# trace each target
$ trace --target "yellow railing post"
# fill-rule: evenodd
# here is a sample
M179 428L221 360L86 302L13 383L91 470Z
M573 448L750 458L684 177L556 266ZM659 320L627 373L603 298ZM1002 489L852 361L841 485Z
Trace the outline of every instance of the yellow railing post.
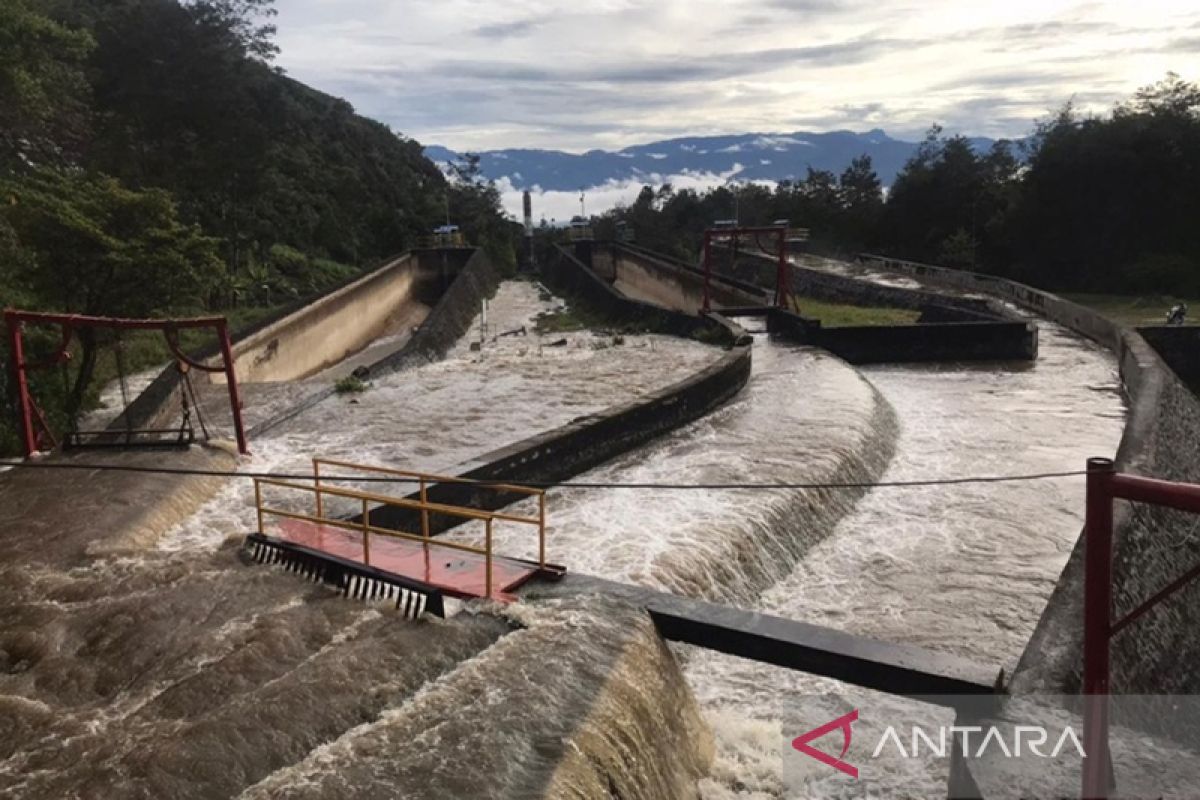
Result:
M486 560L485 569L485 596L490 599L492 594L493 572L492 556L493 552L493 520L489 516L485 521L486 528L485 549L485 556Z
M316 516L319 518L324 518L323 509L323 500L321 488L321 484L319 466L319 459L313 458L313 468L315 491Z
M264 516L262 500L262 493L260 479L254 478L256 514L257 513L258 532L261 536L265 534L264 527Z
M545 530L546 508L546 499L544 491L539 494L539 568L545 569L546 563Z
M362 500L362 512L363 542L364 564L370 565L370 556L369 541L370 529L368 500L364 497Z
M420 479L420 499L422 506L421 512L422 528L422 534L425 539L429 539L430 535L429 517L429 513L427 505L428 501L426 480L423 475Z

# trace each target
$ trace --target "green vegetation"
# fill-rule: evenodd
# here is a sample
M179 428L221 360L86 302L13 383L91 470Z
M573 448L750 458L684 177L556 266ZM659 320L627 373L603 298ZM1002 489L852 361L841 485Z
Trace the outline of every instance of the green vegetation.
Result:
M1078 293L1065 293L1065 298L1095 310L1112 320L1131 327L1164 324L1168 311L1182 298L1162 295L1142 295L1138 296ZM1182 299L1186 305L1200 314L1200 300Z
M446 205L471 242L483 245L500 264L515 264L513 230L501 213L496 188L482 179L470 157L447 177L423 155L421 145L355 113L350 104L293 81L275 67L271 0L0 0L0 305L114 316L229 315L234 326L342 283L395 253L409 248L444 219ZM112 369L86 336L78 342L66 383L38 378L38 400L58 428L94 402L98 384L112 377ZM167 358L160 344L146 342L127 353L131 371ZM13 453L11 413L0 413L0 455ZM30 330L33 357L53 352L53 334ZM0 368L0 399L12 402L9 371ZM6 343L0 345L0 362L9 363Z
M1019 144L1003 141L981 154L962 136L945 137L936 125L884 197L868 158L861 158L839 176L811 168L805 178L771 187L753 184L719 187L702 194L689 190L644 188L633 204L594 222L601 236L615 236L617 221L633 227L642 245L689 260L695 259L703 230L715 220L731 217L736 200L743 224L766 224L781 217L813 231L815 250L871 251L1010 277L1051 290L1098 293L1200 296L1200 136L1200 88L1169 74L1163 81L1143 89L1106 116L1081 116L1069 104Z
M369 385L356 376L350 375L338 380L335 384L335 391L339 394L358 394L367 391Z
M905 309L885 307L869 307L846 305L825 302L798 295L796 305L797 312L806 317L819 319L823 327L915 324L920 315L917 311Z

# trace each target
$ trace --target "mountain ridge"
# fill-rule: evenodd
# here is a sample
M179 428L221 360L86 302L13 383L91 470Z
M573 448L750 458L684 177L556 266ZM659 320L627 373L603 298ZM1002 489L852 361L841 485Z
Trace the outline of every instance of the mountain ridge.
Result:
M478 152L483 176L495 181L507 180L516 190L570 191L629 181L656 183L675 175L702 174L718 175L731 180L769 180L803 179L809 167L841 173L858 155L869 155L882 183L888 186L921 143L895 139L879 127L862 133L848 130L776 133L756 132L710 136L684 136L635 145L613 151L594 149L578 154L538 148L511 148ZM440 165L460 157L461 153L436 145L427 145L424 155ZM987 150L997 140L981 137L966 137L976 150Z

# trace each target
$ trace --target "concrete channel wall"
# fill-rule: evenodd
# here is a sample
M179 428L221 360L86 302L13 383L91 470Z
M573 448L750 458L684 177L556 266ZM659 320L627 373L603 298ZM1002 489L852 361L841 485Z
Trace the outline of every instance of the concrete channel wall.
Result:
M1037 357L1038 338L1036 325L1027 322L979 321L923 323L908 325L875 325L824 327L819 324L796 324L797 315L776 309L768 319L768 330L779 333L795 342L824 348L851 364L1000 361L1032 360Z
M590 259L581 255L579 260L591 266L596 274L606 279L626 297L693 314L703 306L704 290L703 273L692 267L643 249L623 244L596 242L591 247ZM770 294L755 286L717 279L710 282L710 305L717 308L770 303Z
M465 248L450 250L426 250L415 252L416 256L427 263L427 270L446 275L449 285L414 336L399 350L366 366L367 374L375 377L419 366L442 358L468 330L483 299L493 296L501 280L500 273L482 249ZM250 438L261 435L335 394L337 388L332 384L318 390L285 410L249 430Z
M267 319L233 334L239 382L249 382L240 365L249 352L265 352L276 339L275 352L294 352L297 343L291 339L291 332L307 333L333 318L350 330L379 330L373 323L385 311L369 293L373 286L406 284L405 273L418 275L416 281L408 284L413 293L397 300L403 308L417 302L433 308L422 314L421 328L400 350L368 366L372 373L395 370L441 357L468 328L481 299L492 295L501 278L484 252L473 248L415 250L397 257L368 275L354 280L321 295L294 304ZM177 375L172 363L130 405L129 417L134 428L154 428L173 421ZM283 412L253 427L248 434L259 435L317 403L334 392L331 386L316 392ZM376 309L365 325L353 314L357 298ZM211 360L217 353L214 345L191 354L195 360ZM350 337L369 342L356 333ZM388 270L403 266L399 274Z
M477 481L552 483L568 479L710 413L737 394L750 378L753 339L734 323L718 314L694 316L654 306L622 296L565 248L556 248L542 268L542 278L549 287L621 324L633 326L638 329L723 343L729 349L715 363L680 381L640 399L574 420L566 425L480 456L454 469L454 475ZM522 499L523 495L495 491L465 484L441 483L427 489L430 501L495 510ZM371 511L372 524L406 530L418 530L419 518L408 510L390 507ZM461 521L432 515L430 528L437 533Z
M420 325L438 294L442 278L411 253L402 255L379 269L264 328L234 345L235 367L239 381L247 383L298 380L313 374L359 351L376 338L404 327Z
M1200 482L1200 402L1143 337L1096 312L1047 292L1002 278L865 254L864 262L959 290L988 293L1014 302L1111 349L1117 358L1129 404L1126 427L1115 458L1118 470L1170 480ZM1191 667L1200 661L1200 585L1195 581L1114 639L1112 647L1112 690L1119 694L1191 694L1200 691L1200 672ZM1195 536L1196 515L1118 502L1114 520L1114 619L1131 610L1200 560L1200 537ZM1083 576L1083 538L1076 545L1014 675L1011 688L1018 692L1074 692L1080 687L1082 663Z
M921 310L920 322L909 325L823 326L821 322L782 309L768 308L772 293L753 282L774 285L776 263L752 254L738 262L743 265L737 276L712 276L712 302L726 308L740 307L738 314L753 306L763 307L769 330L797 343L821 347L852 364L1024 360L1037 358L1037 328L1033 323L1002 318L989 309L987 300L955 298L933 292L897 287L880 287L868 282L796 267L793 273L803 278L804 285L829 301L859 305L880 305ZM699 303L703 290L703 273L696 268L646 250L595 243L591 253L609 251L616 266L616 289L622 289L622 270L638 296L654 298L657 305Z

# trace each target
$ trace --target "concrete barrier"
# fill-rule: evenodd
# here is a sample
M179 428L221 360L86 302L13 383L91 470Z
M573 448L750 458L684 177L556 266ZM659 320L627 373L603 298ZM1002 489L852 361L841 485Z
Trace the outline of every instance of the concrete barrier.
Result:
M1200 402L1139 332L1124 327L1093 310L1038 289L1002 278L866 254L860 257L868 263L948 287L1000 296L1112 349L1117 360L1129 403L1126 427L1115 458L1118 470L1171 480L1200 482L1200 453L1193 444L1200 440ZM1117 637L1112 646L1112 689L1117 694L1189 694L1200 691L1200 673L1186 666L1200 661L1200 584L1193 583ZM1158 508L1118 503L1114 514L1114 613L1118 615L1136 606L1200 559L1200 537L1192 536L1197 516ZM1013 676L1012 689L1018 692L1073 692L1079 689L1082 665L1083 573L1083 541L1080 537Z
M607 247L607 260L613 264L613 287L628 297L688 313L695 313L703 306L704 290L704 273L693 267L643 249L621 244L603 246L598 245L596 251L602 254ZM772 300L771 293L752 285L717 278L710 280L710 305L715 308L769 304Z

